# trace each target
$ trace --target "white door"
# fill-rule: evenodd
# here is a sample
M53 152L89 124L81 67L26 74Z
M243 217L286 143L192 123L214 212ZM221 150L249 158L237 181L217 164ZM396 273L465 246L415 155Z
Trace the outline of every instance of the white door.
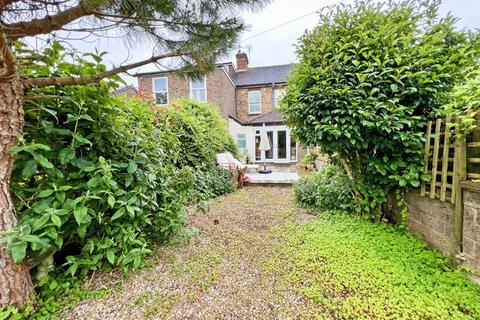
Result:
M269 141L272 148L268 151L263 151L259 152L257 149L257 153L260 153L260 157L257 157L257 161L259 160L263 162L286 163L291 161L290 154L291 156L291 142L290 133L289 129L285 126L268 126L266 127L261 127L255 128L257 134L257 138L260 134L262 130L266 130ZM296 155L296 150L293 150L295 153ZM257 144L259 140L257 139Z

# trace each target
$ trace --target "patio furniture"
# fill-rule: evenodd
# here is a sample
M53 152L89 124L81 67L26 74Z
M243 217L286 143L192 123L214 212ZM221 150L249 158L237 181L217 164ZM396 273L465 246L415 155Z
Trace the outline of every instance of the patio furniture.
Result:
M229 170L241 169L246 171L247 173L250 169L251 170L258 172L259 170L259 165L257 164L242 164L239 160L235 159L231 153L230 152L227 152L223 153L217 154L216 159L217 165L226 169Z

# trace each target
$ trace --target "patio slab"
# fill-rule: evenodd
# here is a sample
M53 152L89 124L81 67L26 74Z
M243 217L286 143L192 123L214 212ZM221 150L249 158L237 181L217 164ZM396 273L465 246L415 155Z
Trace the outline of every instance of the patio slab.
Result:
M279 184L290 185L294 183L299 180L299 176L297 173L287 172L274 171L269 174L249 173L245 174L251 178L250 184L264 184L268 185L273 184Z

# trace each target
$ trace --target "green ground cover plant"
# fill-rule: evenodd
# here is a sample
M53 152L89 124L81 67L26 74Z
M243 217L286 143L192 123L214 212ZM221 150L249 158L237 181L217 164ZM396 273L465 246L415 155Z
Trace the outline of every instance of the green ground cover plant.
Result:
M272 261L270 268L276 272L282 272L287 282L295 287L298 293L314 305L319 319L446 319L480 319L480 288L467 279L464 270L451 268L445 257L427 248L425 243L413 236L403 229L392 225L372 223L340 211L327 211L310 223L300 225L294 224L276 229L275 233L286 241L280 261Z

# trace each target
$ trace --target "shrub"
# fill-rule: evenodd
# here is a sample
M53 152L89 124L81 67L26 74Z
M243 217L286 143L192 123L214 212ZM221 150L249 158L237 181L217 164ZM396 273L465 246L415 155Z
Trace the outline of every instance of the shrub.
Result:
M452 16L438 17L439 2L428 1L393 1L376 3L369 1L357 1L352 5L338 4L321 11L319 25L300 39L297 52L300 60L288 82L287 91L281 107L286 121L300 141L307 145L318 145L322 152L341 165L354 182L353 187L356 203L356 211L373 218L379 218L381 206L390 190L419 186L423 171L423 136L426 120L448 101L450 91L454 85L463 79L465 67L472 65L475 59L477 42L466 33L455 31L455 20Z
M25 104L26 123L22 145L14 149L17 158L13 174L12 189L21 221L9 238L9 247L16 261L22 260L27 253L30 258L41 260L53 252L66 248L70 274L75 274L78 268L86 271L107 266L121 266L125 270L142 265L144 256L149 254L152 241L164 241L183 224L183 209L191 183L191 174L186 170L178 170L166 150L176 150L175 141L153 126L154 114L148 103L136 99L127 101L110 97L109 84L71 89L57 89L55 93L65 97L57 101L44 101Z
M237 157L239 153L236 144L228 131L228 125L221 115L217 108L209 104L187 99L180 99L175 101L169 106L158 109L157 114L160 123L169 128L179 142L177 160L179 166L185 166L198 167L204 164L211 164L215 163L216 154L228 151Z
M25 103L25 127L21 144L11 150L16 156L11 187L20 222L7 236L8 247L17 263L28 256L32 266L51 260L52 253L58 266L65 263L69 275L85 274L93 269L119 267L125 271L143 266L145 256L150 255L153 244L165 241L182 226L185 220L185 206L189 201L214 196L232 190L226 175L212 168L215 153L227 149L236 152L221 115L210 106L185 100L163 110L166 116L156 115L155 107L149 102L138 98L114 98L111 92L117 85L114 79L97 84L60 88L45 88L32 93L60 97L51 99L31 100ZM56 42L41 58L35 76L64 73L86 75L105 69L99 56L88 54L96 63L88 62L85 57L70 52L66 53ZM206 191L200 188L197 175L203 175ZM192 193L201 195L192 200Z
M219 167L210 166L205 168L201 168L196 171L194 181L194 187L195 191L192 197L193 202L198 202L210 199L215 197L233 192L235 188L232 172Z
M301 206L305 208L324 210L338 209L341 210L351 210L353 207L353 195L349 180L341 169L334 165L330 164L324 166L318 171L307 177L300 180L294 187L294 191L297 203Z

